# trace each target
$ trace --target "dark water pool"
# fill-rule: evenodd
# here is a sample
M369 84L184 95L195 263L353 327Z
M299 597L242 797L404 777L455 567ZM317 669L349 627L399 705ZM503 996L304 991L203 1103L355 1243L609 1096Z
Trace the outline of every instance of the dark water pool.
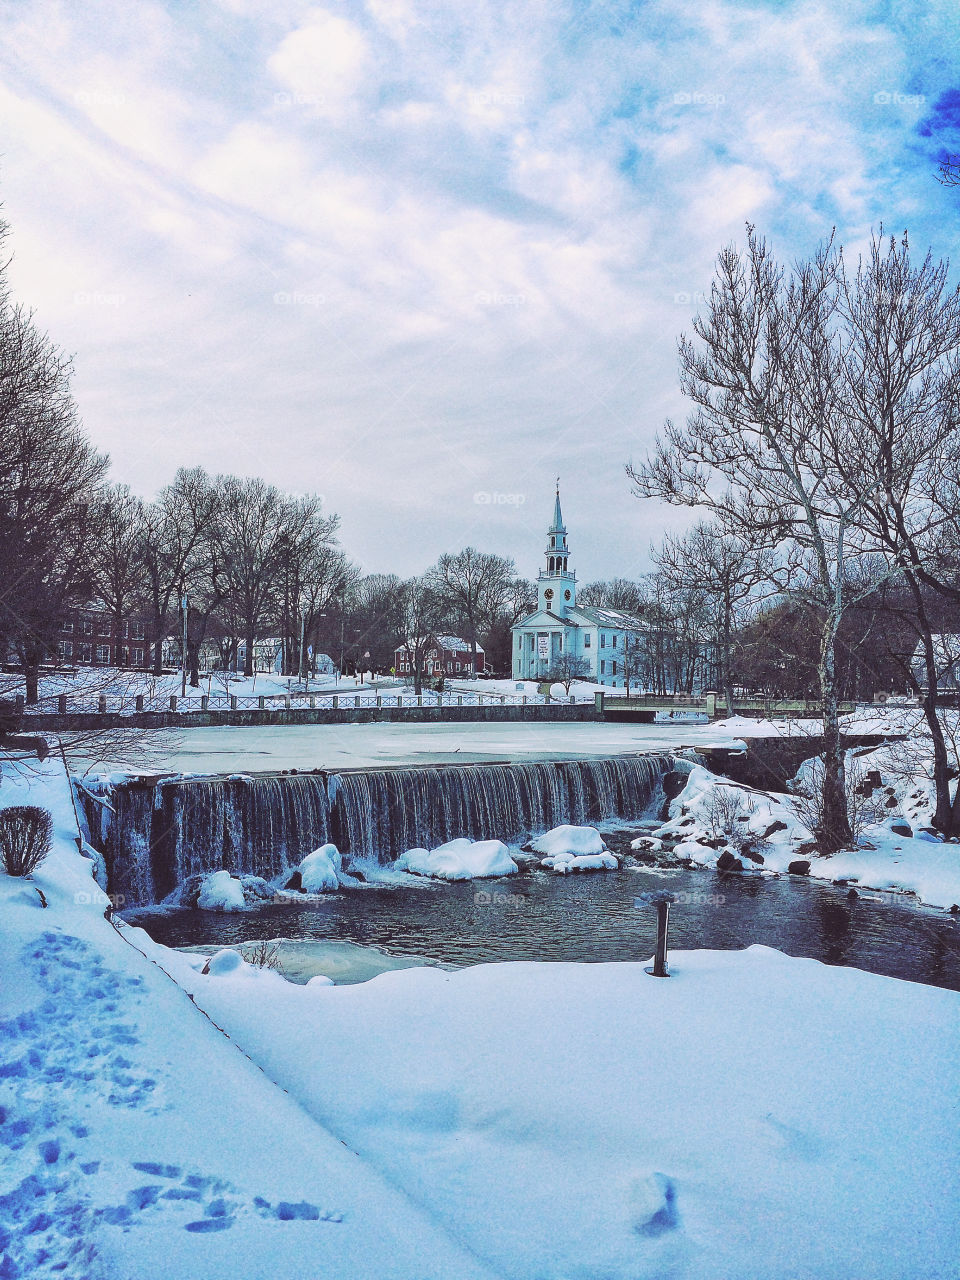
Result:
M342 940L400 955L414 955L457 966L502 960L599 961L647 959L654 951L655 909L633 906L636 894L665 887L683 897L671 911L671 948L738 949L758 942L788 953L960 991L960 927L955 918L883 895L880 901L849 899L844 888L785 878L722 876L712 872L625 870L617 872L557 876L540 871L492 881L363 888L303 905L272 904L250 912L230 914L183 910L127 912L127 918L144 928L158 942L175 947L205 944L227 945L262 938Z

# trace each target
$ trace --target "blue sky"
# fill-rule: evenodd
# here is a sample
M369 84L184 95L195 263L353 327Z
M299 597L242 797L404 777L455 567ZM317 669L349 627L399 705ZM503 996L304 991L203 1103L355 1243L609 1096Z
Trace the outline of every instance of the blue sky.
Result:
M649 543L684 517L631 497L622 466L642 454L665 417L685 412L677 390L675 344L709 287L714 255L753 221L788 259L807 254L833 226L853 257L879 224L950 257L960 228L960 193L935 182L938 156L960 148L960 7L952 3L734 3L730 0L589 4L436 4L397 0L322 5L224 0L195 3L22 3L5 6L0 17L0 197L13 234L12 283L56 339L76 356L76 392L89 434L114 457L114 475L149 495L182 464L261 475L292 490L319 492L342 517L344 544L366 569L411 573L467 542L514 556L522 572L536 573L557 472L580 579L642 573Z

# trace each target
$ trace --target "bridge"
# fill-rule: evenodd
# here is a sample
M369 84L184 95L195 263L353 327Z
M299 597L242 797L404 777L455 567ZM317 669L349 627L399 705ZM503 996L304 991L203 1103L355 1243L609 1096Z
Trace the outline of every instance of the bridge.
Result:
M728 708L724 695L709 691L699 697L689 694L658 695L642 694L619 698L600 691L595 694L595 707L598 715L605 720L632 720L643 723L653 723L658 712L701 713L712 719L734 716L774 719L805 718L819 718L822 714L822 704L817 700L794 700L744 696L734 697L733 708ZM841 702L838 707L840 714L851 714L857 707L854 702Z

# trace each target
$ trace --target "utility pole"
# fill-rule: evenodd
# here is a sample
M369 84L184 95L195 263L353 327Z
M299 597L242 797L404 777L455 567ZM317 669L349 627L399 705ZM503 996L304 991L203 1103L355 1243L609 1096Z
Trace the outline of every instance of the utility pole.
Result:
M308 678L307 672L306 653L306 629L307 611L304 606L301 611L300 647L299 652L299 677L302 681Z

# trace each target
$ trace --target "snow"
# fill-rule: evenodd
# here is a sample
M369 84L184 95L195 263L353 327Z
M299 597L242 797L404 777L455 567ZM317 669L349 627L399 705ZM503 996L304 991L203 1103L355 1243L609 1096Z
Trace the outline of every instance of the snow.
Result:
M342 872L342 858L335 845L327 843L309 854L299 864L302 891L309 893L318 893L337 890L340 886L340 876Z
M682 725L603 722L531 722L450 722L406 724L390 722L319 725L191 727L189 731L157 730L150 732L151 771L164 773L207 774L255 773L259 771L362 768L388 766L516 760L598 758L651 751L674 752L685 746L736 746L739 740L715 731L715 726L696 724ZM75 773L116 771L117 777L131 772L129 756L112 757L91 754L91 749L80 743L70 758Z
M617 870L619 865L615 856L607 852L597 854L583 855L576 855L569 853L560 854L542 859L541 866L555 871L560 874L596 870Z
M227 870L222 870L211 874L205 878L200 887L197 903L199 909L227 912L243 910L245 906L243 887L239 879L232 878Z
M960 1141L947 1111L960 1086L956 1047L960 994L750 948L741 952L673 952L669 980L652 980L642 964L487 964L450 972L408 968L350 987L255 986L242 978L206 979L185 965L176 975L203 1009L310 1114L322 1120L499 1276L548 1280L602 1276L607 1280L668 1276L679 1280L834 1280L837 1275L931 1279L953 1274L960 1233L956 1202ZM637 1077L638 1062L657 1075Z
M684 789L670 804L668 822L632 842L635 849L656 852L661 841L675 841L674 856L713 868L724 851L740 859L743 870L783 874L795 860L809 861L809 876L830 881L849 881L864 889L912 894L925 905L947 908L960 903L960 843L944 843L921 827L929 821L933 802L931 785L920 776L887 773L893 761L903 756L893 744L859 755L852 765L865 774L875 768L881 777L880 794L896 800L895 812L881 808L882 820L865 824L856 847L824 858L805 846L812 844L812 834L802 821L794 796L756 790L720 779L699 765L690 772ZM742 854L739 842L729 839L731 824L763 860L757 865ZM911 835L891 831L891 825L905 823L911 827ZM725 815L718 812L716 797L729 797ZM809 762L799 770L801 779L810 773ZM740 814L732 816L738 800Z
M394 870L451 881L504 876L516 873L518 869L505 844L498 840L474 841L461 837L429 851L419 848L406 851L394 864Z
M205 964L202 972L215 976L223 976L235 972L243 966L244 962L241 956L237 951L230 949L222 949L212 956Z
M293 1099L201 1012L169 976L179 964L192 974L191 959L154 946L141 931L103 919L105 900L77 846L77 828L63 768L51 759L29 777L2 774L0 805L40 802L54 813L55 847L31 883L0 875L0 1273L15 1280L131 1280L148 1275L153 1280L294 1280L321 1275L353 1280L493 1280L494 1274L409 1196ZM251 1007L269 1007L290 984L275 974L245 964L195 981L246 994ZM316 1001L328 987L315 981L298 989Z
M530 842L530 847L535 851L551 857L562 855L584 855L601 854L606 850L603 840L597 828L561 825L537 837Z

